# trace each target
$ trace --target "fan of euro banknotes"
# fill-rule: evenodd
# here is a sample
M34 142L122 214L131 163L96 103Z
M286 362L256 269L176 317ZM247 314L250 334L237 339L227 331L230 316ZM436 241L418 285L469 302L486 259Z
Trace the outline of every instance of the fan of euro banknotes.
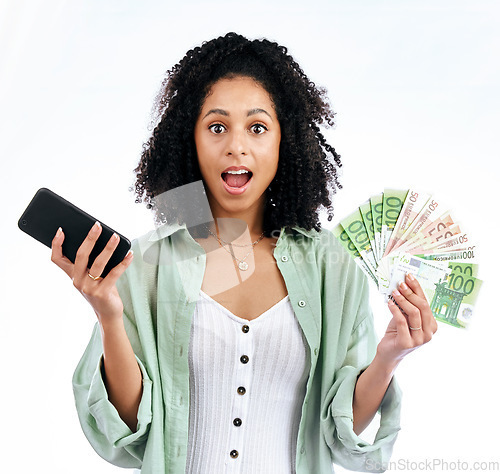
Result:
M466 328L470 322L482 281L477 278L478 267L477 248L454 218L450 211L444 212L438 200L431 195L414 190L385 189L384 192L370 198L351 214L342 220L333 230L334 234L369 278L377 285L380 292L388 299L392 292L407 273L412 273L420 283L436 319L459 328Z

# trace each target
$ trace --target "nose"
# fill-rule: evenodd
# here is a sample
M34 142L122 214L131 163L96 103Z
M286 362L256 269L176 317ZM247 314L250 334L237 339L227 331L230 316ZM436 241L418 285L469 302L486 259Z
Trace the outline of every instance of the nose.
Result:
M229 138L226 153L227 156L246 155L248 152L247 148L246 135L245 131L232 131Z

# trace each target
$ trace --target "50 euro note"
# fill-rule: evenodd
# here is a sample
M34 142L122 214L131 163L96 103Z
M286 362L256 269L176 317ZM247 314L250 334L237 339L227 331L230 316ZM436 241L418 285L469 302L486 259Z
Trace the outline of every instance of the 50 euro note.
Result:
M424 243L433 242L460 232L458 225L454 221L449 212L448 211L430 223L426 222L423 228L420 228L415 234L412 230L412 236L398 247L398 252L403 252L403 251L414 254L416 253L412 249Z
M384 256L387 255L403 243L402 238L403 234L409 229L417 216L424 207L430 198L429 194L419 192L413 189L410 189L407 195L395 226L388 243L385 249Z
M403 251L414 254L419 253L427 248L431 247L433 248L444 242L448 239L463 232L458 224L455 224L449 227L448 227L437 233L433 233L432 236L419 239L415 239L406 242L398 248L399 251Z
M448 228L456 223L449 211L447 211L437 219L435 221L431 222L422 230L420 232L421 235L426 238L431 238L434 234L442 232L444 229Z
M445 251L459 250L463 250L471 245L470 240L467 233L462 232L457 234L436 242L425 244L420 247L416 253L432 253L430 252L439 253Z
M404 244L421 235L422 230L426 228L429 223L434 221L438 217L438 213L440 208L439 202L434 198L430 197L409 227L403 234L400 239L401 243L394 245L393 250L397 248L401 249Z

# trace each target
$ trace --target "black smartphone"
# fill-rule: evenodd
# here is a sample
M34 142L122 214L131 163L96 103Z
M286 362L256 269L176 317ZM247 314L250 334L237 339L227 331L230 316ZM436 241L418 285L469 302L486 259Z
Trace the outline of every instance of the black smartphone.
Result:
M74 263L78 249L87 236L89 231L95 223L96 219L55 193L46 188L41 188L37 192L18 221L18 225L21 230L50 248L54 237L59 227L62 227L65 237L62 247L63 255ZM121 240L100 276L105 277L111 269L121 262L131 247L130 241L125 237L101 222L102 231L89 257L88 268L91 268L93 262L106 245L113 233L117 233Z

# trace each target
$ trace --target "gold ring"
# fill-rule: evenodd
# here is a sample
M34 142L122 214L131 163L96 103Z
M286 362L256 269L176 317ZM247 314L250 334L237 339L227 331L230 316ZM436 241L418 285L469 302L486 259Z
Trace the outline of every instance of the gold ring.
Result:
M96 277L90 274L90 272L88 272L88 276L95 281L101 280L102 278L103 277L99 276Z
M409 329L412 330L421 330L422 328L421 326L416 328L414 328L410 326L409 325Z

